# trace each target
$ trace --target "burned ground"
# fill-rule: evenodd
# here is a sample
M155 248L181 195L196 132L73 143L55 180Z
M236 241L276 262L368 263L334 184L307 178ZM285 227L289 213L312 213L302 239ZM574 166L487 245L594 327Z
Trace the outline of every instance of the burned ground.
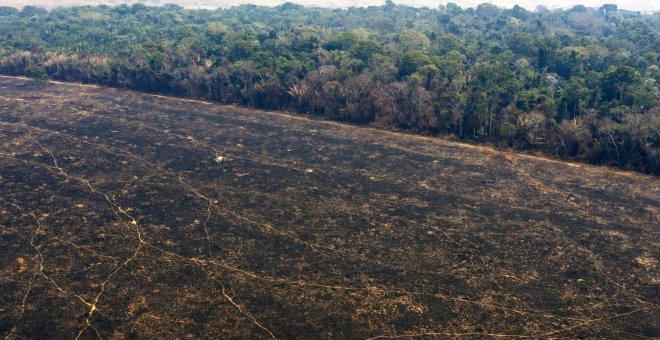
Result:
M660 184L657 178L593 167L559 162L436 140L253 110L102 88L59 84L37 89L20 79L0 78L0 332L9 338L246 337L277 338L468 337L659 337L658 323Z

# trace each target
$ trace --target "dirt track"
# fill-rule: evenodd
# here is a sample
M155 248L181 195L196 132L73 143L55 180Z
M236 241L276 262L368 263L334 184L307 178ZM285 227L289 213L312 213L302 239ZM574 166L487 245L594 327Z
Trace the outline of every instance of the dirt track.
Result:
M37 91L24 79L0 78L0 255L0 332L11 337L173 337L356 338L409 336L524 337L593 337L636 338L660 336L658 324L660 181L652 177L501 152L485 148L241 108L86 86L59 83Z

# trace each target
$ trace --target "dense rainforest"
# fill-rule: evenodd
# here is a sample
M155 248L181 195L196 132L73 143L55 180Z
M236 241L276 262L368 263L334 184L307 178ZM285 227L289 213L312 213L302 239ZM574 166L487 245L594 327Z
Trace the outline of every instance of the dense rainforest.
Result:
M550 10L540 7L532 12L517 6L507 10L487 3L467 10L451 3L437 8L418 8L396 5L388 0L383 6L342 9L309 8L289 3L272 8L249 5L213 10L193 10L174 5L155 7L135 5L60 8L50 11L26 5L22 10L0 6L0 73L90 83L273 109L282 109L356 123L515 148L570 159L660 174L660 13L644 14L620 10L613 4L591 9L580 5L567 10Z

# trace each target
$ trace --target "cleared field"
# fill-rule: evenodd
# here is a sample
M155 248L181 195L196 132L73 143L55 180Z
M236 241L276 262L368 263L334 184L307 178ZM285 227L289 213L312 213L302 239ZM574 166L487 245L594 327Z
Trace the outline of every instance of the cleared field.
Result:
M10 338L114 338L143 337L271 338L520 337L588 337L631 338L658 337L660 182L657 178L506 153L430 139L273 113L103 88L58 84L38 90L22 79L0 78L0 333Z

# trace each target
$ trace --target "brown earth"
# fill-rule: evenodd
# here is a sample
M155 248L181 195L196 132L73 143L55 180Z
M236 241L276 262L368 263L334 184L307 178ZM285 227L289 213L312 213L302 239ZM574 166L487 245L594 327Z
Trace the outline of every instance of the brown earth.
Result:
M659 254L660 182L657 178L497 151L438 140L308 119L303 117L97 87L60 83L37 89L25 79L1 77L0 86L0 335L15 338L370 338L425 337L639 338L660 336L658 298L660 275L657 265Z

